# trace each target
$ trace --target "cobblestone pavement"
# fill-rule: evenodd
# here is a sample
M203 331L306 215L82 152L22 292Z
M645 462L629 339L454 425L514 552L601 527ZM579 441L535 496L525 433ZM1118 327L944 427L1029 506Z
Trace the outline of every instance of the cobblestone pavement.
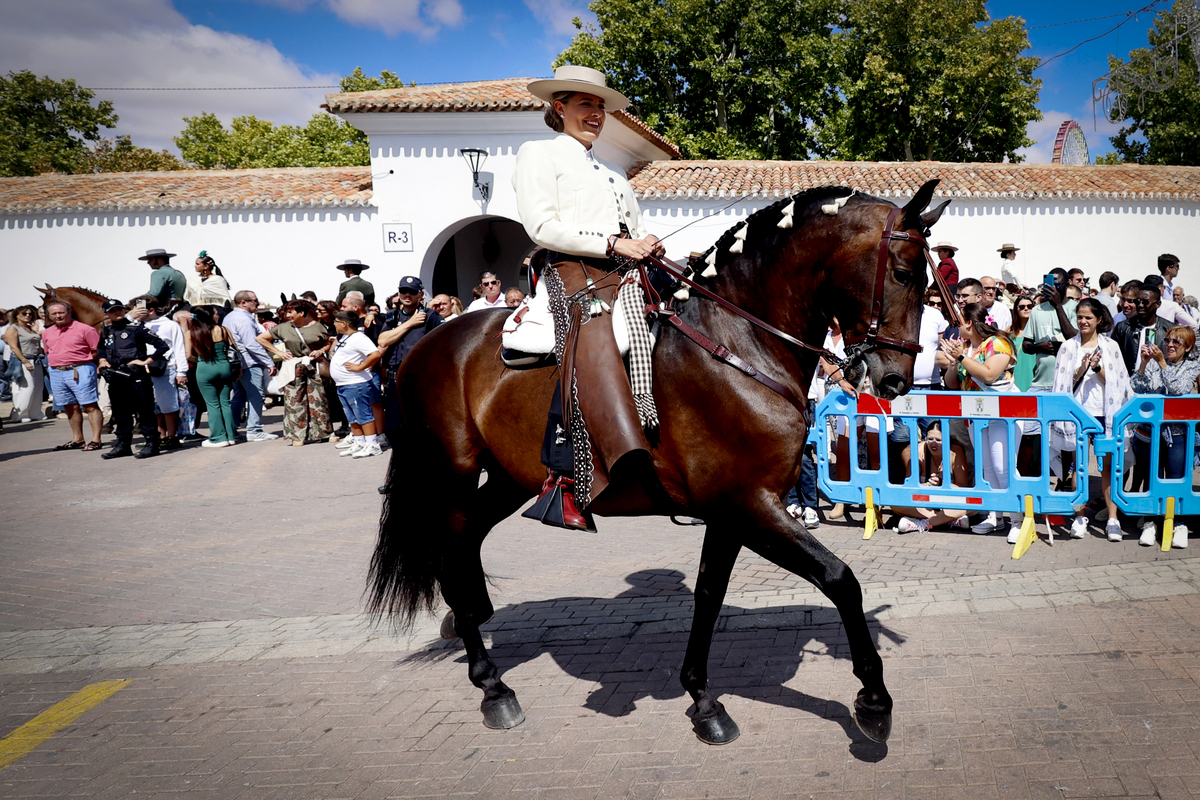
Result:
M1018 562L1001 536L879 533L864 542L859 525L824 523L818 533L858 574L896 706L895 730L887 747L869 743L854 729L847 708L857 689L840 625L828 601L808 585L747 552L740 557L714 644L711 679L744 735L726 748L705 747L693 737L677 675L684 650L702 527L678 527L663 519L601 520L599 536L559 532L514 517L497 528L484 548L498 614L485 629L494 654L528 714L526 723L506 733L483 728L461 648L437 639L438 618L423 619L405 636L370 626L361 614L362 589L377 518L384 459L340 460L329 445L290 448L274 441L212 451L194 447L147 461L101 462L96 454L50 452L70 436L65 421L9 425L0 439L0 477L11 510L0 526L0 738L90 683L128 678L130 685L0 773L0 797L493 798L909 797L913 798L1188 797L1200 795L1200 636L1200 560L1184 552L1109 543L1097 529L1085 540L1040 541Z

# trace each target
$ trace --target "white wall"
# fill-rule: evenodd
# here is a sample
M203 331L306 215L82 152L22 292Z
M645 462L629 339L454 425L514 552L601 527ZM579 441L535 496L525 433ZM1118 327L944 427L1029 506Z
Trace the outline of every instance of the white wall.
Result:
M137 258L149 249L161 247L179 255L171 263L187 275L200 249L207 249L229 279L233 290L252 289L271 306L279 303L279 292L298 293L310 289L332 300L344 275L333 267L347 258L357 258L373 265L363 277L395 287L400 275L372 264L371 257L382 249L374 208L334 209L25 215L0 217L0 305L7 308L26 303L39 304L40 296L32 286L83 286L124 301L148 289L151 270Z
M1123 281L1157 273L1156 256L1167 251L1182 259L1179 282L1191 294L1200 294L1200 202L1178 201L970 199L954 198L932 231L931 242L949 241L959 248L956 258L962 277L999 276L999 244L1010 242L1022 248L1017 263L1024 271L1026 284L1033 286L1046 271L1055 267L1081 268L1097 288L1100 274L1112 269ZM649 230L667 241L668 255L678 261L686 258L690 252L706 250L721 234L754 211L775 202L777 198L749 198L727 209L737 198L649 199L640 201ZM909 198L887 198L900 206Z

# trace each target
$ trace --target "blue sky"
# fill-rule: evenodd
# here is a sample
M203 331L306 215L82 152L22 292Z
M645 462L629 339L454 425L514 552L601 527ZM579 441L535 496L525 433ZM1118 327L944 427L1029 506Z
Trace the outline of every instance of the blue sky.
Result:
M26 4L4 3L0 11L0 72L27 68L56 78L73 77L85 86L149 88L299 86L329 85L358 65L371 75L390 68L404 80L422 84L550 74L551 61L571 41L571 17L589 15L582 0L141 0L40 0ZM317 111L326 89L280 91L102 91L97 94L113 100L122 119L117 130L148 146L171 147L170 138L182 128L182 117L210 110L226 120L249 113L278 122L302 122ZM1044 81L1039 105L1047 119L1030 127L1031 136L1040 142L1026 154L1031 162L1049 162L1057 126L1065 119L1076 118L1083 127L1093 156L1109 150L1107 138L1117 127L1099 119L1099 131L1093 128L1091 100L1092 81L1107 72L1107 54L1126 56L1131 48L1145 46L1153 9L1112 32L1048 64L1036 73ZM1126 0L1069 1L1051 4L993 0L987 6L992 17L1021 16L1030 27L1031 53L1046 59L1116 26L1122 14L1141 7Z

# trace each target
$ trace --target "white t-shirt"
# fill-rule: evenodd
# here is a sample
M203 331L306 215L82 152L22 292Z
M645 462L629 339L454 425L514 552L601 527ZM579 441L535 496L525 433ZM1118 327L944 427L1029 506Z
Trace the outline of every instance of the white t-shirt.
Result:
M169 361L174 367L176 375L186 375L189 367L186 355L184 334L180 325L168 317L159 317L152 320L147 320L144 325L170 346Z
M357 372L346 369L345 363L361 363L369 355L377 350L377 346L365 333L355 332L338 343L334 350L330 365L330 374L337 386L344 386L369 382L369 371L365 370Z
M1012 321L1011 310L998 301L994 301L992 306L988 310L988 316L994 327L1005 332L1011 327Z
M1087 412L1095 416L1104 416L1104 386L1099 377L1092 369L1088 367L1086 374L1075 393L1076 398ZM1095 352L1095 348L1085 349L1080 349L1080 363L1089 358Z
M919 343L924 349L916 356L914 368L914 385L926 385L940 382L941 374L934 361L939 348L941 333L947 329L948 324L941 312L926 304L922 312Z
M475 300L467 307L466 311L470 312L482 309L502 307L507 307L505 293L501 292L497 297L496 302L490 302L486 299L486 295Z

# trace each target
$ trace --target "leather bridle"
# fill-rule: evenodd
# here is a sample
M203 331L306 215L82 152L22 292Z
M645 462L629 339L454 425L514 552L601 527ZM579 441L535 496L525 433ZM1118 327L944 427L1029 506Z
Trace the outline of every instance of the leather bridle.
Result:
M699 294L763 330L788 343L814 353L830 362L844 375L855 369L869 353L881 348L895 349L915 356L924 349L918 342L879 335L884 287L892 240L915 242L921 246L947 304L952 302L946 285L930 256L928 242L923 234L893 229L903 209L894 207L890 212L880 239L870 321L866 333L852 338L846 334L847 357L840 358L825 348L814 346L780 330L714 293L686 275L685 269L669 259L652 256L645 259ZM734 354L726 347L710 340L678 316L672 298L663 304L644 275L642 285L647 290L650 301L646 308L647 313L674 327L717 359L735 368L781 395L804 413L807 406L792 391Z

